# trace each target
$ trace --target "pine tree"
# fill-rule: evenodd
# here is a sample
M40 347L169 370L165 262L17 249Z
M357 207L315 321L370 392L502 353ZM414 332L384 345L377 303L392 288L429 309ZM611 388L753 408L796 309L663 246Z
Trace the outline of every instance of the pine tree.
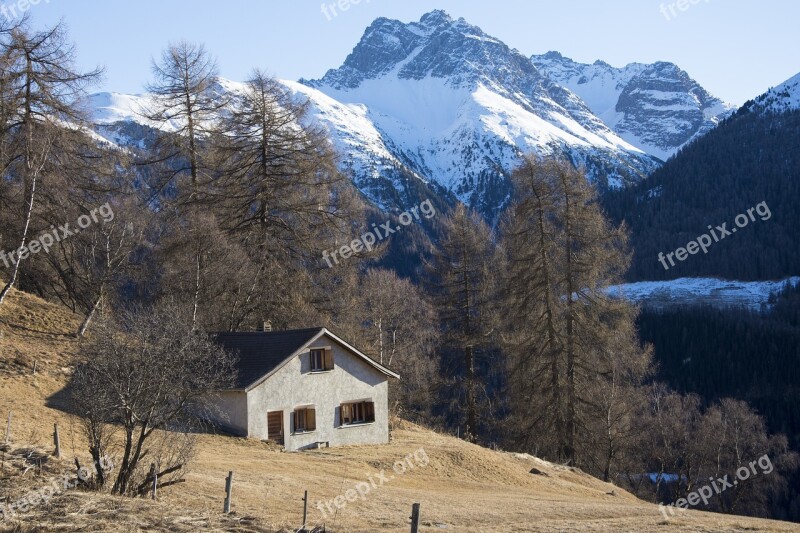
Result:
M497 317L494 300L496 287L496 250L491 230L478 215L460 204L443 220L441 230L442 237L429 269L432 275L431 289L434 294L440 322L444 334L443 347L447 350L462 352L462 363L458 369L458 375L463 377L462 390L466 415L464 435L467 440L475 440L479 435L479 413L478 390L483 386L476 370L480 365L476 359L485 357L492 344L492 336L496 333Z
M515 201L505 225L505 248L509 257L504 297L510 317L508 330L504 336L510 355L509 379L514 396L512 403L518 428L517 439L559 461L578 466L596 452L591 443L596 443L598 434L610 435L613 428L597 426L597 420L607 418L620 395L608 394L609 388L634 386L641 381L649 369L649 352L640 348L634 327L635 313L623 302L610 299L603 290L619 280L626 269L628 256L624 228L611 228L598 204L596 192L581 172L565 162L541 162L528 157L514 175ZM614 452L612 442L608 457L602 470L609 471Z

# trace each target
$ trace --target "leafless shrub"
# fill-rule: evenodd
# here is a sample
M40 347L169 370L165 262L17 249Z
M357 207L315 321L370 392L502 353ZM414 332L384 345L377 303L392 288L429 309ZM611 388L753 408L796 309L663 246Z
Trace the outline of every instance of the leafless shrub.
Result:
M115 494L136 495L152 479L151 464L156 466L160 487L180 482L192 453L194 441L192 432L201 428L210 418L211 398L214 393L227 387L233 378L233 359L202 332L192 329L192 318L172 304L153 309L140 309L123 313L115 320L103 319L94 335L83 343L80 350L84 362L76 369L70 384L72 400L89 442L90 453L97 465L107 454L112 457L116 474L112 490ZM115 449L115 432L123 433L121 449ZM97 470L98 485L104 485L103 473Z

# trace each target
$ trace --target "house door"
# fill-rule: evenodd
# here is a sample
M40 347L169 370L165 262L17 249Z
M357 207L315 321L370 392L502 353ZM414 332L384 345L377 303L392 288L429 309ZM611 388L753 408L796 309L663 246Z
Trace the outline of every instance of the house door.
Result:
M275 411L273 412L268 412L268 440L273 441L280 445L284 445L283 418L283 411Z

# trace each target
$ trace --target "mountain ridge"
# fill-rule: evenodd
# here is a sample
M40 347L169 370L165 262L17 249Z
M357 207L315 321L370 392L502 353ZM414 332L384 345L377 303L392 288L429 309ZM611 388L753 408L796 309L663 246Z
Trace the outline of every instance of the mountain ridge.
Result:
M591 110L624 139L640 149L665 161L686 145L705 134L734 112L736 107L713 96L674 63L661 61L652 64L632 63L616 68L599 59L592 64L579 63L556 52L531 57L533 63L555 81L567 87L586 101Z
M369 200L384 211L398 212L435 194L450 204L459 200L480 212L486 219L494 222L511 199L509 175L523 154L563 158L587 170L588 177L605 190L635 185L659 167L662 161L626 140L591 109L597 102L585 99L557 81L532 59L463 19L455 20L444 11L438 10L423 15L419 21L406 23L382 17L373 22L340 67L331 69L319 80L280 81L296 99L309 102L309 119L325 127L340 157L340 168ZM133 122L150 127L136 112L136 107L147 105L149 97L98 92L89 102L101 134L113 142L141 146L136 132L117 123ZM644 116L642 128L671 128L672 120L659 126L659 117ZM239 91L243 84L220 79L218 91ZM626 66L634 77L650 68L642 63ZM566 59L559 53L544 55L554 61ZM596 68L613 69L606 63L597 61Z

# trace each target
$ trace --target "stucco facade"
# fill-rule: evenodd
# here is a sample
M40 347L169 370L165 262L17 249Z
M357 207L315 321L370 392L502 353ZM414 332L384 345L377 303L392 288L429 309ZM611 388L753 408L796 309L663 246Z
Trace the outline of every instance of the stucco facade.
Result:
M224 392L217 397L218 408L226 416L219 422L233 433L261 440L272 439L268 427L268 412L277 419L279 411L282 421L284 446L288 452L315 447L320 443L336 446L358 444L383 444L389 442L388 417L388 375L339 342L326 331L269 374L245 390ZM342 424L340 404L363 401L374 402L374 422L355 424ZM314 349L330 348L333 353L334 369L312 373L310 352ZM316 428L312 431L295 431L293 414L297 408L313 407L316 415Z

